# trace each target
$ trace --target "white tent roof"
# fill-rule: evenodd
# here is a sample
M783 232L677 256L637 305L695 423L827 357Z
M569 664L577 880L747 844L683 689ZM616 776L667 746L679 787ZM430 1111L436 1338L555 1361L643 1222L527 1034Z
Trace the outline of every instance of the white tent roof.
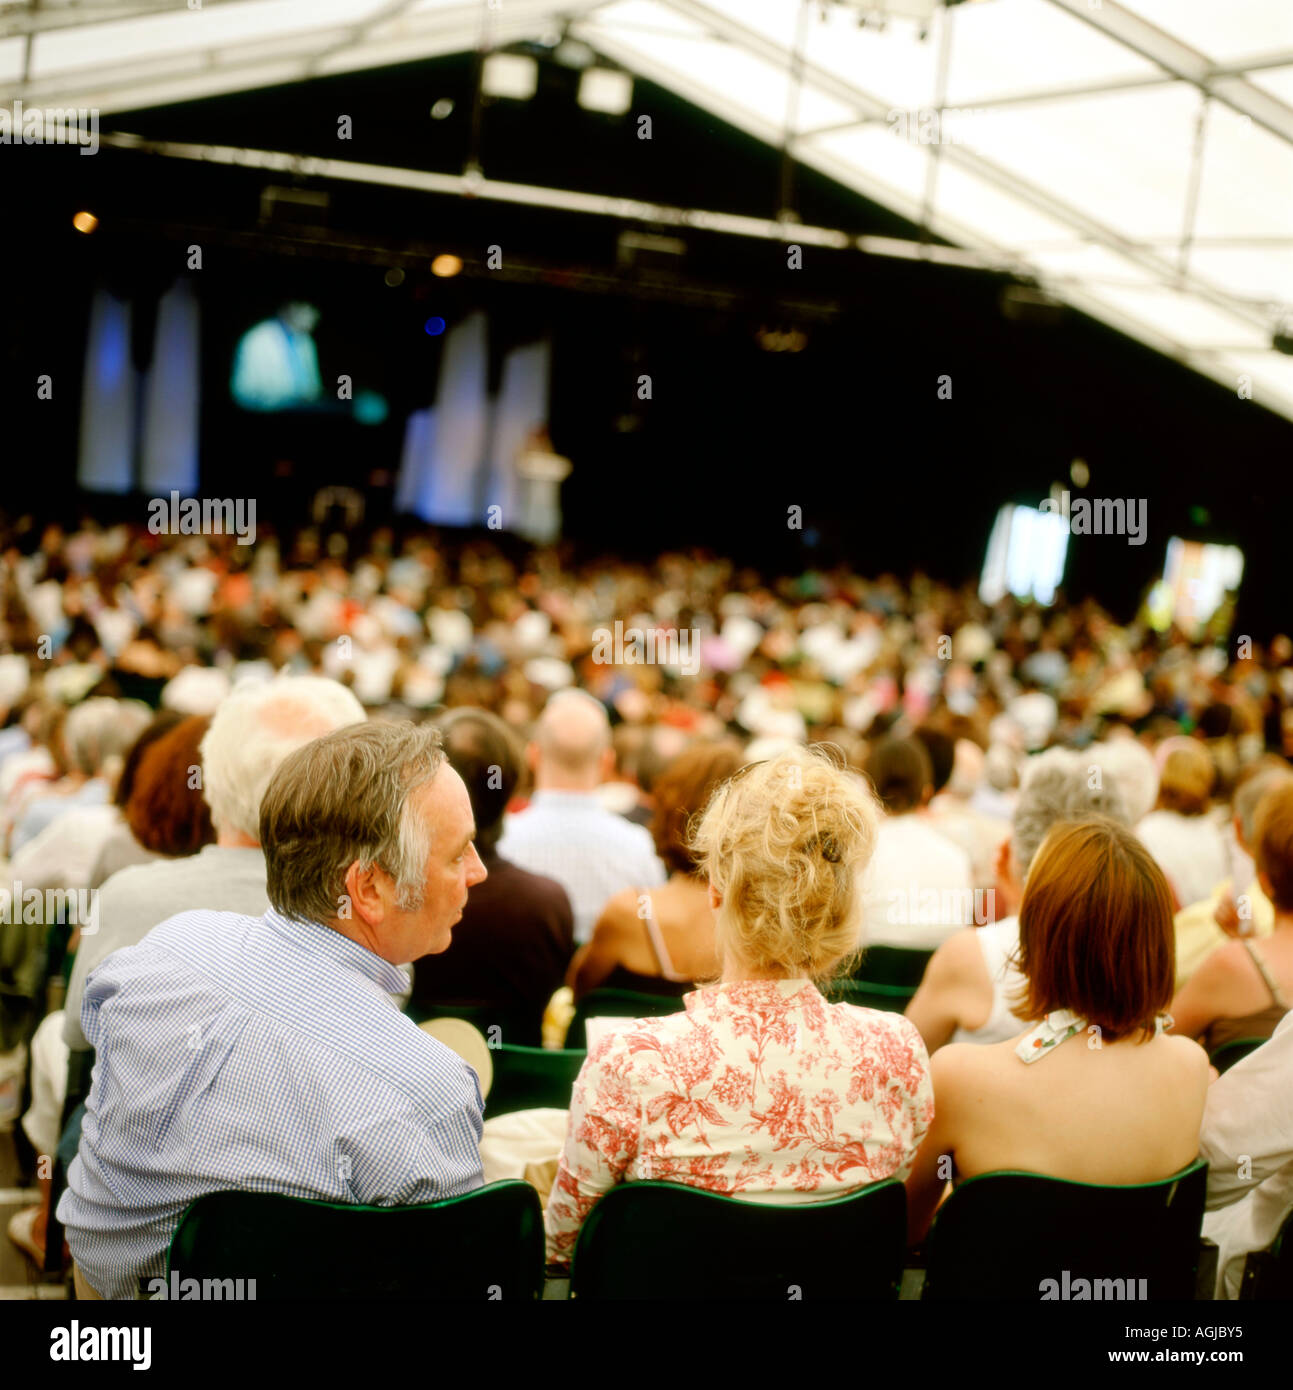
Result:
M1253 398L1293 419L1293 358L1272 350L1271 340L1293 311L1293 5L1284 0L984 0L945 9L923 0L720 0L503 0L495 9L482 0L141 0L0 0L0 101L97 108L104 114L472 49L487 21L492 45L568 35L757 137L780 145L789 120L796 158L958 245L990 253L1031 272L1058 297L1237 390L1247 377ZM886 27L858 27L858 12L888 10ZM798 96L791 81L798 38L803 42Z

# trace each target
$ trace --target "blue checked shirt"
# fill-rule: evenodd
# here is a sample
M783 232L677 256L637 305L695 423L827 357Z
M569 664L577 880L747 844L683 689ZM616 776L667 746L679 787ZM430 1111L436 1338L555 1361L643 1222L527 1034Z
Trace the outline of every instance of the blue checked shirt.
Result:
M140 1280L163 1275L168 1245L187 1204L209 1191L236 1189L372 1205L405 1205L446 1199L481 1187L482 1102L475 1071L397 1011L390 996L407 988L400 970L329 928L270 911L261 918L208 911L190 911L164 921L137 944L111 954L89 977L81 1006L82 1027L97 1056L79 1146L58 1211L73 1255L89 1284L106 1298L137 1298Z

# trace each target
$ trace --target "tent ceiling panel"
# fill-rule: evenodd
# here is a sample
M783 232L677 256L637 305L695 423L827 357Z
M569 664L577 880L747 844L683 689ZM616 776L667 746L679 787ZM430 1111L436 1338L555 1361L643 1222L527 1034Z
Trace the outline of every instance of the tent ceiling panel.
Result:
M1128 10L1199 51L1218 64L1235 65L1269 54L1293 49L1293 8L1277 0L1191 0L1118 0L1121 8Z
M954 11L947 103L958 107L1051 88L1079 88L1158 77L1160 69L1111 38L1057 8L1031 0L996 0L992 3L965 5Z
M182 9L135 20L74 27L36 36L32 75L38 78L80 69L100 70L114 64L134 63L151 57L194 52L248 42L271 42L285 35L304 35L336 25L358 23L383 7L387 0L311 0L305 7L296 0L244 0L196 10Z
M905 195L908 216L915 213L926 186L930 150L914 142L896 139L884 127L866 126L814 136L798 148L799 155L811 160L813 153L820 153L831 159L835 167L849 176L844 179L847 185L859 190L877 183Z
M1180 234L1185 213L1194 133L1201 97L1188 83L1173 83L1166 87L1096 95L1034 105L1001 107L968 121L966 143L985 158L1065 202L1077 206L1118 233L1133 239Z
M22 77L26 45L25 40L19 38L0 40L0 82L9 83L17 83Z
M1254 73L1252 79L1255 86L1272 95L1286 104L1293 103L1293 63Z
M1269 335L1233 315L1217 310L1188 294L1178 293L1159 286L1142 289L1102 286L1098 289L1100 297L1191 349L1219 346L1260 352L1269 342Z
M1293 147L1232 111L1214 106L1210 110L1195 231L1198 236L1293 236Z
M995 0L934 10L923 39L914 20L896 17L883 29L858 27L857 7L784 0L510 0L493 10L482 0L206 0L192 11L185 0L44 0L38 5L0 0L0 102L93 107L111 113L401 63L525 39L553 43L566 26L596 52L775 147L785 142L790 109L795 157L939 236L1036 275L1077 307L1231 385L1242 364L1262 387L1253 394L1293 416L1293 365L1271 348L1271 332L1286 320L1293 292L1293 4L1288 0Z
M666 34L640 30L633 32L631 42L635 53L649 59L657 69L668 69L691 81L711 87L724 101L780 123L785 119L791 87L786 69L740 48L706 39L678 38ZM812 129L822 126L836 126L854 118L851 107L806 85L798 92L796 129ZM579 30L593 44L600 27L595 25L589 30Z
M938 170L934 204L937 217L947 217L997 246L1023 248L1030 243L1067 240L1073 237L1073 227L948 162L943 162Z
M1191 247L1189 264L1192 273L1229 293L1261 305L1271 305L1273 312L1280 312L1275 306L1281 306L1293 313L1293 243L1283 247L1270 246L1223 247L1196 244Z

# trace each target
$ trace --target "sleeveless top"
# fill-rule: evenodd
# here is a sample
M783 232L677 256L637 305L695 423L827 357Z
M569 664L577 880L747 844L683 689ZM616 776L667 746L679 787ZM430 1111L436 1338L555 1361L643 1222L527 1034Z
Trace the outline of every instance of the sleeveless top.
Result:
M1005 1041L1019 1034L1026 1024L1011 1012L1011 1005L1021 994L1026 981L1015 965L1014 958L1018 943L1018 917L1012 917L977 928L975 934L992 985L993 999L990 1015L979 1028L970 1030L958 1026L949 1041L955 1043L990 1044Z
M631 971L622 966L617 966L599 987L632 991L680 998L692 989L694 982L691 977L677 972L666 947L662 932L656 919L650 894L639 889L639 901L646 900L646 915L643 921L659 970L659 975L646 975Z
M1270 994L1273 1002L1263 1010L1241 1017L1220 1018L1213 1020L1199 1040L1209 1055L1226 1043L1242 1039L1269 1039L1289 1009L1289 1005L1251 938L1239 938Z

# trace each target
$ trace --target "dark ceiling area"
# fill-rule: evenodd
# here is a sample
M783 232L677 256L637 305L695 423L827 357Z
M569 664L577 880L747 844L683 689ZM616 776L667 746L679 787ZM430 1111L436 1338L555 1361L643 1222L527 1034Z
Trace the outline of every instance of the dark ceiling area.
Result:
M1174 535L1239 542L1248 556L1238 632L1286 622L1287 583L1279 557L1293 423L1077 313L1005 314L1005 275L804 245L799 269L780 242L264 169L202 163L105 145L93 159L52 146L0 150L11 259L4 304L3 396L9 505L72 505L87 307L98 284L148 303L178 276L191 275L203 309L203 488L216 496L244 486L287 497L330 480L387 490L398 462L403 419L432 397L441 344L422 330L427 317L487 311L492 351L546 332L554 342L552 441L575 465L562 494L567 533L587 548L643 555L698 543L781 567L845 559L865 573L921 568L954 581L977 574L992 519L1002 501L1037 502L1079 457L1090 466L1089 494L1147 500L1148 542L1136 548L1123 537L1074 538L1067 584L1129 617ZM780 154L649 82L637 81L631 112L616 119L579 108L576 72L544 56L533 100L484 102L473 138L474 54L102 118L102 132L459 175L474 151L486 178L769 219L778 214L786 175ZM228 400L229 361L239 332L290 296L319 305L322 375L346 370L383 392L391 413L380 428L253 432ZM805 167L791 166L790 205L806 225L916 241L920 230ZM463 273L449 281L431 275L430 258L446 251L463 258ZM623 231L674 239L681 248L624 247ZM92 237L74 232L70 218L84 208L101 219ZM53 377L53 399L36 400L37 375ZM789 505L804 508L804 531L786 528ZM637 138L639 115L651 116L651 140ZM638 399L641 375L651 376L651 399Z

